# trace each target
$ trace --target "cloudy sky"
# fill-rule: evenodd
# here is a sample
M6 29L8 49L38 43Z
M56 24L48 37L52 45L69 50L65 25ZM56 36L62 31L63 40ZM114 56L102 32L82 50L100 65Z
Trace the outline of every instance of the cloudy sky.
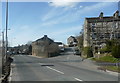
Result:
M72 35L74 36L79 35L79 33L81 30L82 26L84 23L85 16L86 17L94 17L99 16L100 12L104 12L104 16L111 16L117 9L118 11L118 3L116 2L9 2L9 21L8 28L10 28L9 32L8 30L8 35L9 41L12 46L15 46L19 44L24 44L28 42L29 41L34 41L46 35L52 39L56 41L61 41L66 44L66 41L68 37ZM2 30L5 26L5 11L6 3L4 2L2 2Z

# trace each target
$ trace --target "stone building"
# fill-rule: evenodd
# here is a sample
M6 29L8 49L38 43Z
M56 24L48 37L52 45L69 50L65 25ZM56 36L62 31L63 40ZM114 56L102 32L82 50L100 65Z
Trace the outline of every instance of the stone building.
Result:
M32 43L32 55L35 56L45 57L49 57L57 55L59 52L59 48L57 44L51 39L46 36L48 35L44 35L44 37L43 37L40 39L39 39Z
M108 40L115 39L120 40L120 20L119 11L117 11L112 15L114 16L105 16L104 18L103 13L102 11L99 16L100 17L85 18L84 25L84 37L83 46L86 47L90 46L94 48L95 50L99 50L97 49L104 47L106 44L106 40Z
M68 47L69 46L77 46L77 40L74 36L70 36L67 40Z

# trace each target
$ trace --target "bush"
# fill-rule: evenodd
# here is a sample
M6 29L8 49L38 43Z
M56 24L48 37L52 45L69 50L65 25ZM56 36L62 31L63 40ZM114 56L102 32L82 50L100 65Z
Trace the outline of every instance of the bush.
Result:
M120 45L114 45L112 48L112 56L116 58L120 58Z
M118 58L120 58L120 45L118 41L119 40L107 40L106 43L106 47L103 48L99 51L102 53L111 53L113 57Z
M100 53L104 53L108 52L108 51L107 47L103 47L105 48L100 49Z
M90 47L84 47L84 55L87 55L87 57L93 57L92 48Z

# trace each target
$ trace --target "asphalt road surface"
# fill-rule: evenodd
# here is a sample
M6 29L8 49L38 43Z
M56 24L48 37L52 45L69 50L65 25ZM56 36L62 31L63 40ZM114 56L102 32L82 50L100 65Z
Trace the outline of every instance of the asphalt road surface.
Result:
M118 81L118 76L105 72L98 70L97 71L97 66L95 66L92 62L88 60L82 61L82 59L78 56L73 55L72 52L68 52L65 54L63 54L59 56L51 58L40 58L29 55L18 55L14 56L14 62L12 64L12 70L10 78L10 81Z
M0 76L1 78L2 70L2 56L0 54Z

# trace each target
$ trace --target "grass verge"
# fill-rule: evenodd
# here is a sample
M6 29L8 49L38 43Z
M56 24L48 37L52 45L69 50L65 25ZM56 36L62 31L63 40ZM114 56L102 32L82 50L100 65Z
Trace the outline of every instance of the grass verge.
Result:
M115 63L119 63L120 61L120 59L116 58L115 58L112 56L105 56L101 57L99 59L97 58L91 58L91 60L93 60L97 62L102 62ZM106 69L111 71L118 72L120 73L120 67L118 66L110 66L104 65L106 66L101 66L101 69L105 69L106 71Z
M120 59L116 58L115 58L112 56L102 56L104 57L96 58L90 58L93 60L99 62L106 62L115 63L119 63L120 61Z

